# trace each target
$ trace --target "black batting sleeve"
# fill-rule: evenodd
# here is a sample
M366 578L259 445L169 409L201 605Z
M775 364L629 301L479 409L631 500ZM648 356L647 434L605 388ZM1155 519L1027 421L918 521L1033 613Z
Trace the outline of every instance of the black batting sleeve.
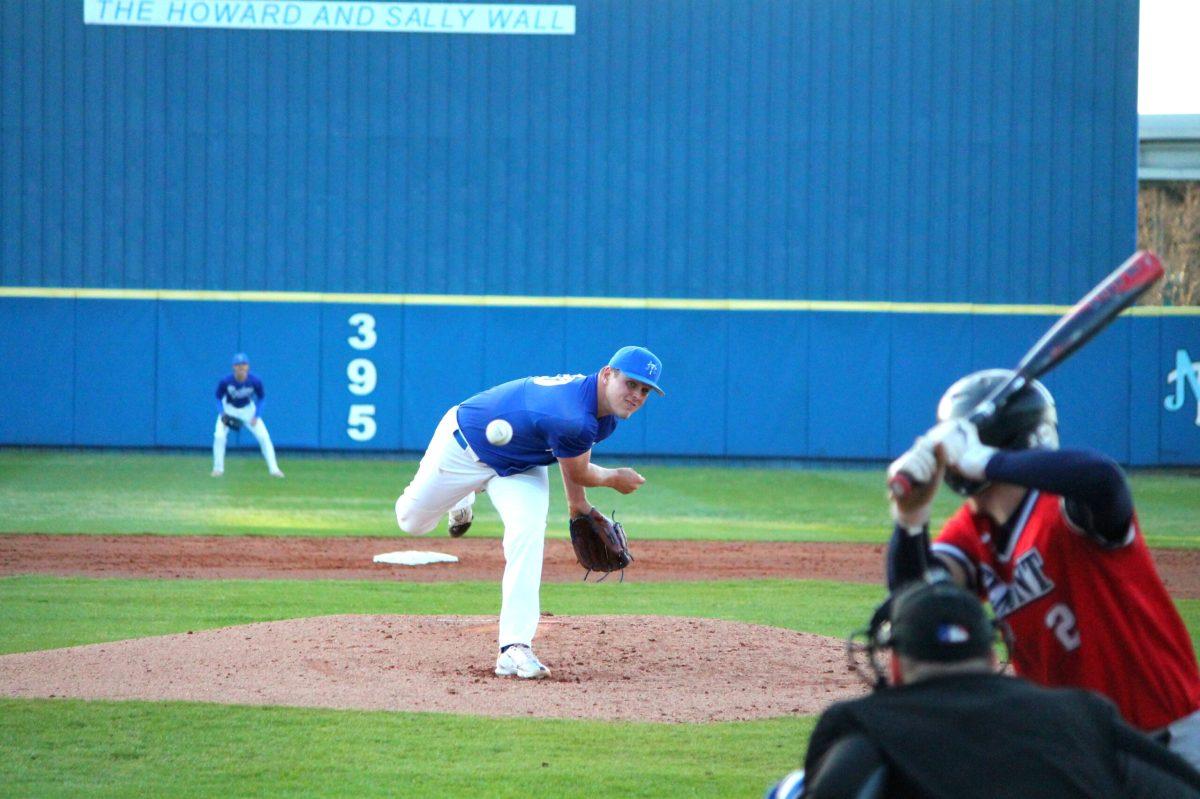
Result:
M1059 495L1064 498L1068 517L1080 529L1108 544L1115 545L1125 542L1133 512L1133 502L1127 479L1119 466L1107 456L1091 450L1001 450L987 464L986 475L989 480L1020 485Z
M896 525L889 543L887 555L887 584L890 591L894 592L906 583L923 577L931 560L928 526L917 535L910 534L904 527Z

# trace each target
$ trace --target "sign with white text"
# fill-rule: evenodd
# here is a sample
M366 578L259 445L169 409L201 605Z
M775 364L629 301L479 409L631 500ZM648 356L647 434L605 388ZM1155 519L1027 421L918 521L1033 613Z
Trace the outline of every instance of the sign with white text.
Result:
M325 0L295 0L291 2L267 2L263 0L84 0L84 23L99 25L318 31L552 35L573 35L575 31L575 7L570 5L374 2L348 2Z

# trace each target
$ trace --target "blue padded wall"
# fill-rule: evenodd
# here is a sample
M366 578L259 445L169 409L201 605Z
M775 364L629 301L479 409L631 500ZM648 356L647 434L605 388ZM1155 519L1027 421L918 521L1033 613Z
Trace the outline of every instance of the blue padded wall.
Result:
M110 302L74 303L76 322L76 350L74 368L73 414L75 435L69 443L84 445L124 446L151 446L156 445L157 363L155 342L157 338L157 310L155 302L114 301Z
M887 456L888 402L888 319L885 315L861 313L827 313L810 315L810 353L807 385L808 409L807 439L812 456L820 458L881 458Z
M240 303L158 302L157 362L155 416L157 423L156 443L160 446L211 446L217 410L215 390L220 377L231 372L230 358L239 348L238 328L242 309Z
M235 351L245 350L268 392L264 416L281 448L420 452L445 409L492 384L528 375L597 371L623 343L644 343L663 357L665 398L656 396L597 450L597 456L658 455L881 461L899 452L933 422L937 399L953 379L978 368L1011 366L1054 319L1050 316L955 313L779 312L582 309L576 313L587 324L543 341L543 335L562 318L549 309L336 303L62 300L1 298L0 358L15 367L0 371L0 391L36 400L17 402L0 419L0 444L209 447L216 413L214 389ZM1058 401L1063 443L1096 447L1131 465L1200 464L1200 328L1194 316L1124 316L1044 379ZM370 406L371 435L355 416L355 406ZM233 445L254 448L252 436L242 434Z
M667 394L620 428L602 452L878 460L895 453L926 425L941 389L966 369L1013 363L1051 320L1043 314L946 313L942 303L1068 305L1135 247L1138 0L982 3L953 0L661 0L580 0L574 36L468 36L83 26L80 2L0 3L0 388L37 399L0 416L0 443L208 447L216 407L210 396L234 349L246 349L268 385L267 420L280 447L420 451L443 409L493 382L534 372L593 370L623 342L647 343L665 358ZM1164 405L1178 351L1200 359L1196 316L1128 317L1047 380L1061 396L1065 439L1090 442L1133 464L1200 462L1190 382L1176 411ZM851 310L726 310L724 299L850 301ZM351 314L373 315L379 341L367 351L348 344ZM579 307L556 297L651 299L653 307ZM62 299L61 288L132 290L110 299ZM355 395L347 368L372 371L373 390ZM116 408L147 415L144 427L116 427ZM221 295L153 296L157 290L222 291ZM892 314L876 301L912 303ZM370 303L328 295L366 292ZM712 307L671 303L714 299ZM279 292L246 299L238 291Z
M75 435L74 420L76 355L75 302L67 300L45 299L11 299L0 302L0 392L10 400L0 418L0 443L61 445L72 443Z
M319 439L319 410L321 406L322 354L320 335L321 329L321 306L282 303L255 305L242 304L237 337L229 346L248 355L251 370L264 381L264 418L273 421L280 416L274 411L277 405L283 406L289 424L278 428L274 423L269 426L273 442L277 447L313 446L312 442ZM241 432L238 441L244 446L258 447L252 434ZM218 379L232 370L227 365L210 376L214 388Z

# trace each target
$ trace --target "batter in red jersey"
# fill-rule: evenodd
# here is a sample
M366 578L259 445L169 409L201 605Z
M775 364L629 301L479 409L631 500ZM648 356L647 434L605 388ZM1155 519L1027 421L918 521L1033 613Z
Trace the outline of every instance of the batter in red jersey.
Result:
M891 504L896 526L889 549L888 578L893 589L921 575L931 558L987 601L1013 632L1012 661L1018 674L1043 685L1086 687L1109 697L1131 724L1159 738L1200 768L1200 676L1190 637L1153 564L1137 521L1128 482L1113 460L1090 450L1059 450L1056 411L1052 397L1042 384L1032 380L993 418L977 427L965 418L1010 373L988 369L968 376L952 385L938 405L939 423L890 466L889 475L901 471L918 481L912 492ZM947 485L968 498L930 547L928 535L929 505L943 476Z

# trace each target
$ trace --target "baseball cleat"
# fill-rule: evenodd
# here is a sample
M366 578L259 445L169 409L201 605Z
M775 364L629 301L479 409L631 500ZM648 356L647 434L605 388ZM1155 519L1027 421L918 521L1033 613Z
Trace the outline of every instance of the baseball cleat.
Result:
M277 469L269 473L271 477L280 478L284 478L285 476L283 472Z
M224 474L222 470L214 470L210 473L212 477L220 477Z
M471 525L473 520L473 510L471 506L459 509L452 509L449 513L449 533L451 537L457 538L462 536L467 532Z
M509 647L497 657L495 672L497 676L515 676L525 679L539 679L549 676L550 670L539 661L529 645L519 644Z

